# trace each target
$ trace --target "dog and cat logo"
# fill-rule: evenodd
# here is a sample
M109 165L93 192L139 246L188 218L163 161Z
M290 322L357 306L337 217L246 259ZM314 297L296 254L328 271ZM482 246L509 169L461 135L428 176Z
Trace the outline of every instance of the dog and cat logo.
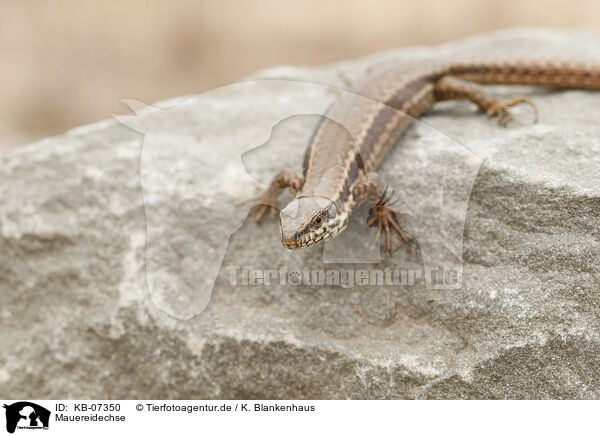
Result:
M2 405L6 410L6 430L10 433L14 433L16 429L48 429L51 412L47 409L35 403L25 401L21 401L8 405Z

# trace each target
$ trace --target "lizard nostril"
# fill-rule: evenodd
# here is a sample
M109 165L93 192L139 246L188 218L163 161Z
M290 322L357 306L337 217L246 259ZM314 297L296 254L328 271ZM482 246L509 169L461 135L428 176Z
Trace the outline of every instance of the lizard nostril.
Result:
M282 238L282 242L283 246L289 249L297 248L296 238Z

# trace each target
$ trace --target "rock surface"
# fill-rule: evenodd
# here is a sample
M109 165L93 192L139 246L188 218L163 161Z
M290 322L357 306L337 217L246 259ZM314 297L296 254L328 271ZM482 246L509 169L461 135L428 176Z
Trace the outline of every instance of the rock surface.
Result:
M235 203L256 193L252 179L265 183L283 165L299 169L304 146L318 118L294 114L321 113L340 90L350 86L377 63L469 54L567 56L600 62L600 37L596 34L524 30L512 30L431 48L403 49L317 69L282 67L259 73L252 79L272 79L270 83L248 81L193 98L168 101L169 110L144 110L136 117L102 122L50 138L3 157L0 174L0 398L542 398L600 398L600 124L599 93L496 87L497 94L527 93L539 106L540 122L533 125L527 108L515 108L515 122L503 130L462 101L441 104L408 130L379 171L396 191L417 226L434 223L435 209L426 195L432 180L442 180L440 187L463 186L470 190L466 219L459 227L463 279L459 289L430 289L421 283L410 286L231 285L231 266L265 269L292 268L356 268L356 263L323 264L323 247L291 252L280 247L278 222L238 224L243 212ZM403 246L376 268L401 267L420 261ZM475 166L460 167L460 148L480 157Z

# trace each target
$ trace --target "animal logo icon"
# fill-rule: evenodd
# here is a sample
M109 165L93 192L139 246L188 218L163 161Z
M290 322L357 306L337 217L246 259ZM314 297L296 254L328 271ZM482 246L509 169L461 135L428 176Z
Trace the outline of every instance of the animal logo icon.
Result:
M25 401L21 401L8 405L2 405L6 410L6 428L9 433L14 433L17 428L30 429L48 429L51 412L47 409L35 403Z

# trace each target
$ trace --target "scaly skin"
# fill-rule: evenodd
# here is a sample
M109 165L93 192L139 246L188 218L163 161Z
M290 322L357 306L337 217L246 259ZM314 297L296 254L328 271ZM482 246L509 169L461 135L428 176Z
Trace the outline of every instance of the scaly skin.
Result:
M367 198L373 206L369 226L378 225L377 241L385 230L387 248L391 251L391 232L396 231L403 239L407 240L395 217L399 212L391 209L388 198L384 194L384 186L374 173L391 147L412 121L439 101L455 99L466 99L476 104L489 116L495 116L501 125L505 125L512 119L509 108L520 103L530 104L538 115L534 105L527 97L517 96L504 100L491 96L480 84L517 84L563 88L600 89L600 65L551 60L517 60L510 59L455 62L436 62L392 67L372 74L355 89L355 94L346 94L334 102L315 131L304 157L302 179L287 172L283 178L279 175L261 199L264 207L256 207L250 211L258 211L257 223L269 208L274 208L278 192L289 187L297 197L281 211L282 244L287 248L294 249L309 246L335 236L345 229L350 215ZM343 127L352 125L352 135Z

